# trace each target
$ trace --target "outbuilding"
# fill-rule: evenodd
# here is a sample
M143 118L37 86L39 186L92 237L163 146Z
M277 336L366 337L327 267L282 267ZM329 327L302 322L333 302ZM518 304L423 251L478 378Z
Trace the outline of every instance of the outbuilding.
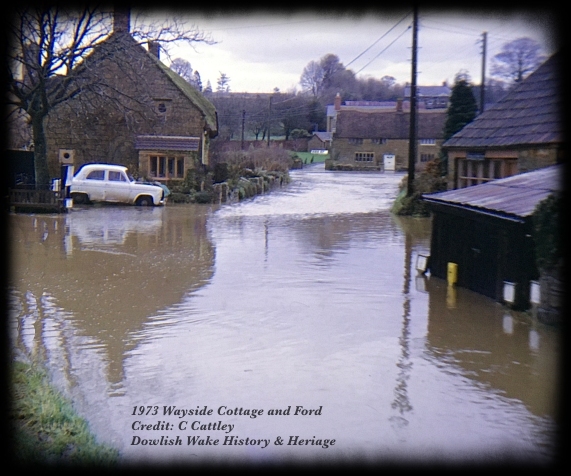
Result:
M455 284L467 288L501 302L506 302L518 310L530 307L530 282L540 279L535 257L535 245L532 235L532 216L538 204L551 195L562 192L563 182L563 165L559 164L470 187L424 195L423 199L428 203L433 213L432 233L429 266L431 275L447 280L450 268L456 271Z

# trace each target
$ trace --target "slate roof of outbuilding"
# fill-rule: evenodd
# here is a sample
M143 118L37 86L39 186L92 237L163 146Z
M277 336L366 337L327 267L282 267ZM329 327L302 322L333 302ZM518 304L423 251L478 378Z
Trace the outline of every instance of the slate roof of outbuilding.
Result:
M556 144L563 141L563 126L560 114L561 100L558 77L561 65L561 54L555 54L542 64L538 69L519 84L502 99L478 116L470 123L444 143L443 148L467 148L508 147L539 144Z
M370 111L345 109L338 111L337 117L335 138L375 138L398 139L408 139L410 132L410 113L371 108ZM446 110L432 111L434 110L418 111L417 117L418 121L417 135L419 139L438 139L443 138L443 132L446 115Z
M333 140L332 139L332 133L330 132L321 131L317 131L312 134L314 135L319 139L324 142Z
M498 216L515 219L523 219L532 215L537 205L550 195L563 190L564 164L559 164L547 167L474 186L437 193L423 195L423 201L459 207L485 213L490 213Z

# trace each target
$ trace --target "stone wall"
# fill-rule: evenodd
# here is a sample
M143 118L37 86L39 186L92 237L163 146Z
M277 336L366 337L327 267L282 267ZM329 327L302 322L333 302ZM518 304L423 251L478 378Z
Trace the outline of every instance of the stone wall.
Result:
M46 121L47 150L50 173L56 177L59 173L59 157L60 149L72 150L73 162L76 167L89 162L110 162L127 165L134 173L138 168L138 152L135 148L135 136L149 134L203 137L204 120L200 111L164 73L139 45L130 44L128 48L114 50L113 59L101 60L96 68L90 69L88 84L98 84L100 88L89 88L75 99L68 101L53 109Z
M387 139L384 144L379 144L375 143L370 139L363 139L362 144L357 144L351 143L349 139L334 139L331 152L331 156L333 160L332 167L338 170L368 170L372 169L379 170L383 169L383 156L386 154L395 155L395 166L397 171L408 171L409 145L408 139ZM442 140L438 140L435 145L418 145L416 165L416 170L422 170L426 162L421 162L421 158L422 154L430 155L434 158L439 158L442 142ZM355 152L374 153L374 162L367 162L355 161ZM351 166L348 168L342 168L346 166Z
M561 320L563 304L564 287L562 279L562 269L547 270L542 270L540 274L540 303L537 308L537 317L539 321L548 324L559 324Z

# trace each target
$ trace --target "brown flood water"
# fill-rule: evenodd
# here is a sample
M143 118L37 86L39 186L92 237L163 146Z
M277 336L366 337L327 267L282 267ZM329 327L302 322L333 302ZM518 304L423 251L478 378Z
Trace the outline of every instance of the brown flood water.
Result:
M76 207L65 215L10 215L11 251L11 334L16 350L38 356L46 363L55 384L67 394L100 440L118 447L127 463L304 462L346 460L356 462L477 462L504 461L552 463L556 450L559 345L559 330L538 324L529 314L513 312L484 297L460 288L449 289L444 281L419 275L415 269L417 254L430 251L430 219L395 218L389 211L402 176L397 174L327 172L319 165L292 172L293 181L287 187L242 203L222 206L170 206L152 209L111 206Z

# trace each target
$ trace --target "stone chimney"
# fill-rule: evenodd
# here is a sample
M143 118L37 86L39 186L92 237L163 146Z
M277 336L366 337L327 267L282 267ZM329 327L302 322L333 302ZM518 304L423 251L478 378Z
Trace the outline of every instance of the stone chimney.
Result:
M334 102L334 109L337 111L339 111L341 107L341 97L339 92L338 92L335 97Z
M398 98L397 100L396 111L399 112L403 112L403 100L402 98Z
M149 41L147 45L148 49L148 51L158 59L160 59L160 46L159 42L155 41Z
M130 10L127 8L116 7L113 12L113 32L118 33L122 32L125 33L130 33Z

